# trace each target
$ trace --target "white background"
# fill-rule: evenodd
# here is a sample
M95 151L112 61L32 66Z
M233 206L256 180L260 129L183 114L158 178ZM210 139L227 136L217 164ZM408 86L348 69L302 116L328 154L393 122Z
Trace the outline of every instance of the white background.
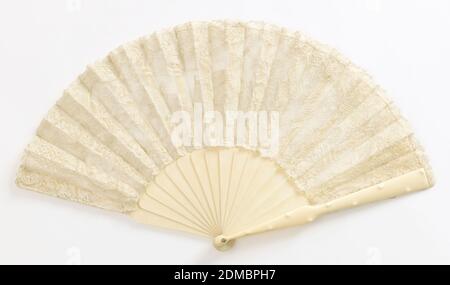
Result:
M1 129L0 166L0 263L29 264L103 263L110 264L226 264L230 263L251 264L355 264L450 263L450 173L449 169L450 147L449 123L450 119L450 1L375 0L303 1L224 0L220 1L166 0L162 1L60 0L30 1L0 1L0 125ZM225 19L260 20L302 31L319 40L337 48L359 65L368 70L387 91L410 121L429 156L437 179L437 185L432 190L327 216L310 225L242 239L232 251L222 253L215 251L208 240L136 224L119 215L18 189L13 183L22 151L30 140L41 119L62 93L63 88L90 63L103 56L116 46L156 30L192 20Z

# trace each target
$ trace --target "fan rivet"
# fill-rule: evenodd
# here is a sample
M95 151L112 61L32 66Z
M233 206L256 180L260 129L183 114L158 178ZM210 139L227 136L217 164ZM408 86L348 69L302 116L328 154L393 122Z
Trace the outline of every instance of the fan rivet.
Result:
M223 236L217 236L214 240L213 244L218 250L223 251L230 249L234 244L234 240L233 239L229 239Z

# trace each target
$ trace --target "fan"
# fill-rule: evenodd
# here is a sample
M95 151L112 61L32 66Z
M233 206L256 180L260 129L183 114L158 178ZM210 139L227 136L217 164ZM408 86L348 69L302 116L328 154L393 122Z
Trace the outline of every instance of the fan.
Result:
M62 198L126 214L138 222L183 231L213 238L215 247L225 251L237 238L257 233L310 222L323 214L428 188L434 183L427 161L410 128L381 90L366 74L336 52L300 34L262 23L215 21L189 23L141 38L116 49L105 58L92 65L70 85L42 122L33 141L26 149L16 182L21 187Z

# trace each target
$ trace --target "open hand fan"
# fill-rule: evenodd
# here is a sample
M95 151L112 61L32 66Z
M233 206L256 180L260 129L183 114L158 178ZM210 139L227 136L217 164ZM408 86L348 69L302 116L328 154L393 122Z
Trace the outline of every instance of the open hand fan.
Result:
M212 237L217 249L225 249L231 246L236 238L261 232L310 222L322 214L431 187L433 180L430 168L410 129L380 88L363 72L334 51L300 34L266 24L217 21L189 23L145 37L119 47L102 60L92 65L68 87L63 96L43 120L32 143L27 147L17 178L18 186L66 199L123 213L140 222Z

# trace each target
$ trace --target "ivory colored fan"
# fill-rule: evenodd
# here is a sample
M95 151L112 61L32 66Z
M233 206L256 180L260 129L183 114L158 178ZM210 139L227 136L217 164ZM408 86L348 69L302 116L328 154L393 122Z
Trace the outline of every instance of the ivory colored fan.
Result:
M139 222L211 237L217 249L228 249L237 238L257 233L306 223L323 214L428 188L433 185L432 173L425 157L410 128L381 90L366 74L336 52L298 33L262 23L215 21L189 23L144 37L119 47L103 59L92 65L70 85L42 122L32 143L27 147L17 178L17 184L21 187L62 198L122 213Z

